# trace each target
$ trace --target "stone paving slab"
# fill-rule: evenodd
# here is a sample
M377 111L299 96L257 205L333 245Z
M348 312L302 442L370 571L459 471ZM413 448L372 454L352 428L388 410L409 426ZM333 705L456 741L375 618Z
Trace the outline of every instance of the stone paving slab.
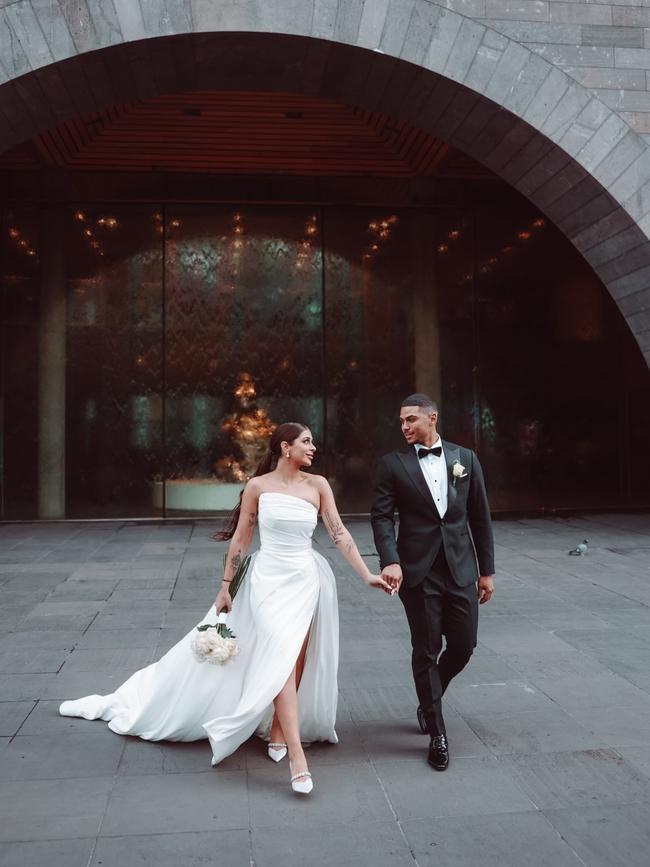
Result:
M399 820L456 816L471 817L524 811L534 809L535 805L502 762L492 756L471 756L467 757L454 757L454 774L447 776L437 775L432 778L429 768L416 759L375 763L377 771Z
M120 776L115 783L100 831L101 836L117 836L244 828L250 826L246 773L221 770L220 774L195 773L136 776Z
M19 735L13 738L10 744L0 754L0 780L61 780L114 775L117 771L124 745L118 738L107 738L105 732L100 730L98 726L90 726L86 732L80 731L63 734L53 734Z
M50 840L43 842L32 842L4 843L0 851L0 867L42 867L46 864L50 867L87 867L96 843L93 838L85 839Z
M113 786L113 777L97 777L71 780L65 779L14 781L0 781L0 841L58 840L97 836L106 810L110 793Z
M54 650L43 650L38 648L36 636L33 636L33 643L31 648L26 647L21 649L0 651L0 672L13 674L57 672L70 656L66 649Z
M484 744L496 755L505 755L513 753L529 753L567 751L576 751L601 748L607 745L609 739L597 735L586 726L581 724L555 704L551 704L541 711L507 711L494 715L467 715L465 720L480 740Z
M650 850L650 827L648 823L648 804L627 804L623 806L571 808L561 811L544 811L545 815L565 841L589 867L623 867L647 863L647 854Z
M161 637L161 630L156 628L148 629L130 629L120 628L112 630L94 628L91 626L79 639L76 644L76 652L83 650L97 650L101 651L119 649L127 649L131 650L155 648Z
M356 763L343 766L323 765L318 768L317 787L309 798L297 799L290 789L288 766L273 769L268 761L265 767L253 768L248 771L248 790L250 802L250 820L252 828L292 829L297 825L318 829L324 826L337 826L378 821L390 822L394 817L391 808L384 795L381 781L373 768L363 757Z
M215 864L236 867L250 864L250 836L247 829L213 832L192 832L151 835L101 838L98 842L89 867L126 867L130 865L150 865L158 867L196 867Z
M213 600L225 545L210 542L211 522L159 525L111 523L0 525L0 841L0 867L103 865L227 863L233 867L273 867L303 865L503 867L647 865L650 819L650 515L601 514L564 518L497 521L497 593L482 611L478 647L468 667L451 685L444 702L453 761L445 774L434 774L425 762L427 739L419 733L414 717L416 698L410 675L410 641L400 601L367 590L340 559L320 526L315 537L320 551L332 561L339 590L341 649L338 745L316 744L307 751L317 787L308 799L291 794L286 763L270 765L262 743L254 738L213 770L208 743L150 743L113 734L103 722L59 717L60 700L115 690L138 667L156 659L194 626ZM349 525L373 569L376 564L369 523L355 520ZM569 557L567 552L586 536L589 552L582 558Z
M35 701L2 701L0 704L0 736L11 736L15 735L31 712L35 706Z
M396 824L370 820L362 823L358 822L331 826L304 827L296 822L288 836L286 829L255 829L252 834L252 856L256 867L276 867L283 864L307 864L311 867L329 867L344 864L348 867L363 867L370 864L380 867L413 867L413 860L409 844Z
M550 809L644 802L650 807L650 779L635 769L613 749L529 754L504 756L502 762L510 770L513 777L539 809Z
M566 844L544 814L533 811L485 816L474 816L469 823L466 817L447 817L443 820L410 820L403 823L404 833L412 848L414 858L421 867L520 867L577 867L585 864Z

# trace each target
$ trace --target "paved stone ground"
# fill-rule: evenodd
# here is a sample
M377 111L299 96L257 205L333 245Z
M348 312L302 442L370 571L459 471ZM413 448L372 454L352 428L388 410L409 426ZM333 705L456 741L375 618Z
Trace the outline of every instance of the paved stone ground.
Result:
M467 670L450 687L445 708L453 758L447 774L435 774L425 763L426 739L417 732L406 625L399 601L361 587L319 531L318 542L340 576L341 643L339 745L313 745L308 753L317 788L309 799L297 799L289 790L287 765L271 765L260 742L252 740L215 770L210 767L209 744L153 744L113 735L104 724L58 717L59 700L113 690L135 669L157 658L197 621L212 600L222 546L208 540L209 524L134 525L129 523L0 525L0 867L58 867L225 864L229 867L304 865L501 867L647 865L650 836L650 515L606 515L558 519L497 522L497 595L482 611L479 648ZM372 555L369 525L363 521L349 523L365 554ZM565 553L585 536L591 541L586 557L570 557Z

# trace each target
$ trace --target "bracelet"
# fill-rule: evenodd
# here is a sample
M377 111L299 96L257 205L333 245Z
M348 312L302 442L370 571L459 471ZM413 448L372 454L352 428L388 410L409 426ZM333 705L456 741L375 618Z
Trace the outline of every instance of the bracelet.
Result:
M233 579L229 579L229 580L222 579L222 583L227 583L225 584L231 583Z

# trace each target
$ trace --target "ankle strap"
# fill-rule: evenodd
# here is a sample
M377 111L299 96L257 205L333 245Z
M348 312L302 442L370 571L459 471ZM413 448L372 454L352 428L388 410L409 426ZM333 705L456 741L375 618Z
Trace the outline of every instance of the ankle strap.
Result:
M307 771L291 776L291 782L293 782L299 779L304 778L311 778L311 773Z

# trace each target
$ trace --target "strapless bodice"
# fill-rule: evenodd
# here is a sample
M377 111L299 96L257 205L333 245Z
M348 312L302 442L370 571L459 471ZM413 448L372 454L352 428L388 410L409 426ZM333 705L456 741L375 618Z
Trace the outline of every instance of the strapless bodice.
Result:
M313 504L302 498L278 492L263 492L259 498L259 511L258 520L260 535L260 552L267 552L287 553L295 551L303 551L311 548L313 533L317 523L317 509Z

